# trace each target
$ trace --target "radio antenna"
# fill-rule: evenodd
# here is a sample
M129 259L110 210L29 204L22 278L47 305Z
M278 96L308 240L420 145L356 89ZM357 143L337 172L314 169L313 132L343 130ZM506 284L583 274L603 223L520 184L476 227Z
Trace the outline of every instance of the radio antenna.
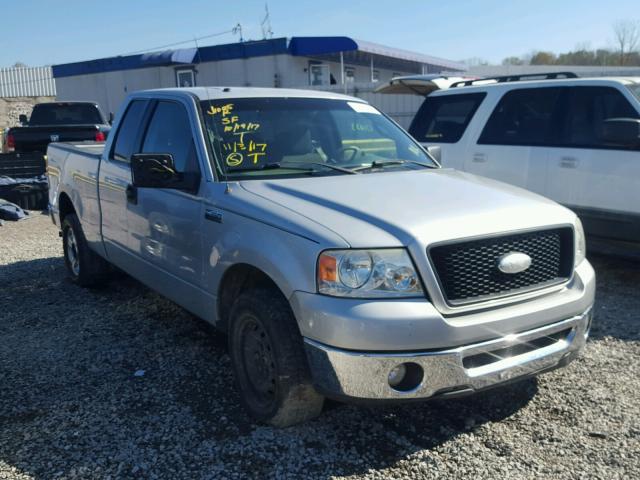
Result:
M270 14L267 3L265 3L265 16L261 22L262 33L265 40L268 38L270 39L273 38L273 32L271 26L270 18Z
M239 34L239 40L241 43L244 42L242 30L242 26L239 22L233 27L232 32L234 34Z

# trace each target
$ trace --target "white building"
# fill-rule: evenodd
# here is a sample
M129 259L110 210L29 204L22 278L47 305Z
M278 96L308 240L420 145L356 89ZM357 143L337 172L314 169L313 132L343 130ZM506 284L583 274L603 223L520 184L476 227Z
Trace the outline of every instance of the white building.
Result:
M463 64L435 57L344 37L292 37L174 50L134 55L113 57L52 66L59 100L85 100L96 101L108 112L115 112L128 92L142 89L200 85L248 86L334 89L361 96L381 108L405 126L408 120L421 103L415 96L376 95L371 92L376 82L388 80L394 76L422 73L457 72L466 70ZM388 109L379 103L389 104Z

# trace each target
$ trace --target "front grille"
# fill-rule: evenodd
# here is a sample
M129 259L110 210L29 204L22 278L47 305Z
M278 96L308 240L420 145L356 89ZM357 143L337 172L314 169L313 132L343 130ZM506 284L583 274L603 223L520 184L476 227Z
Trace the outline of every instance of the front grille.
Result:
M538 289L564 282L571 276L573 265L573 230L569 227L552 229L486 238L436 246L430 248L428 252L444 296L447 302L452 305L459 305L477 302ZM500 256L513 252L528 254L532 261L529 268L519 273L509 274L501 272L497 267Z

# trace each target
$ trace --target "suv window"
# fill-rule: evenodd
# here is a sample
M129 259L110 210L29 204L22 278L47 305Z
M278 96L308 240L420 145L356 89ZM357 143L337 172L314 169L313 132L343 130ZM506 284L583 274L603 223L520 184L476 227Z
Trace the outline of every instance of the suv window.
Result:
M113 151L113 159L128 162L136 147L136 141L139 137L140 130L147 103L147 100L134 100L129 105L119 126Z
M459 141L480 104L486 95L486 92L477 93L461 94L427 97L416 115L410 127L409 132L415 139L422 142L453 143Z
M555 130L553 126L554 115L557 109L562 88L545 87L539 88L511 90L504 95L492 113L479 138L478 144L516 145L539 146L555 143L551 137Z
M567 108L562 110L566 112L563 120L561 145L567 147L598 148L608 147L603 138L604 125L605 120L615 118L640 118L640 115L617 89L609 87L590 87L573 87L568 90Z
M169 101L159 101L156 107L148 127L143 144L142 153L172 154L176 171L181 172L190 172L197 171L197 160L194 143L187 111L181 104Z

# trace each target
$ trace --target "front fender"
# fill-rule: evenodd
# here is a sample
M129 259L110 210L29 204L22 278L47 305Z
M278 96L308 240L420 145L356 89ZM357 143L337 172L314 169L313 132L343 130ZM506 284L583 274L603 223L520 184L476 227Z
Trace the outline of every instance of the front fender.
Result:
M210 291L218 293L223 278L228 269L238 264L245 264L255 267L271 278L288 299L294 291L315 292L315 268L318 255L325 247L317 241L297 235L243 216L225 212L224 224L206 222L204 233L204 257L205 287Z

